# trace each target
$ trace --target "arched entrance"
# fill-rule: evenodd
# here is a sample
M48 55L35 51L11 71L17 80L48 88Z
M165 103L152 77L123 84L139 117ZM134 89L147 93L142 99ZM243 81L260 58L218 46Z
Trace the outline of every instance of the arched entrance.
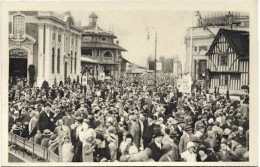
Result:
M13 49L9 51L9 77L12 78L18 77L19 78L27 78L27 66L28 60L27 62L28 52L26 50L22 49Z

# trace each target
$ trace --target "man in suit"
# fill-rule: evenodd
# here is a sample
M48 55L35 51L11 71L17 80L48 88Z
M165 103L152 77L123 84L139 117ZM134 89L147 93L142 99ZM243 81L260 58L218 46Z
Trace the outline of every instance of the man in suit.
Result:
M50 107L51 107L50 103L46 103L45 106L44 110L40 112L42 113L39 114L39 117L37 123L37 130L39 130L42 134L45 129L51 129L49 130L54 131L55 127L54 123L51 120L53 116L53 113L50 112Z
M187 143L190 141L192 132L192 127L189 125L188 124L185 128L185 132L183 134L180 139L179 146L179 152L180 154L185 151L186 151L187 147Z
M147 156L150 158L157 162L158 162L161 157L162 157L163 153L162 149L163 145L162 143L163 135L161 132L162 131L156 131L154 134L154 141L148 145L146 149L151 151L146 151L145 149L145 152L149 152L151 153Z
M141 133L140 135L141 129L140 124L138 124L138 121L136 115L133 115L133 117L131 121L132 121L131 127L130 129L130 133L133 137L133 142L139 150L140 147L140 143Z
M231 129L232 125L232 122L233 120L231 116L227 116L226 118L226 122L223 126L222 124L222 129L227 129L225 128Z

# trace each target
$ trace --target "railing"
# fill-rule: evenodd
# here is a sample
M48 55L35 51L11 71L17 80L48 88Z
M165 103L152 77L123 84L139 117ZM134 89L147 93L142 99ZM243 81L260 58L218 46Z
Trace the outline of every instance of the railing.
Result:
M48 150L40 145L26 139L14 134L10 133L8 139L10 144L15 147L19 147L20 150L22 150L23 158L25 154L29 152L32 156L36 156L40 159L47 162L62 162L62 158L58 155L53 152ZM17 148L15 148L14 150L16 153L17 149Z

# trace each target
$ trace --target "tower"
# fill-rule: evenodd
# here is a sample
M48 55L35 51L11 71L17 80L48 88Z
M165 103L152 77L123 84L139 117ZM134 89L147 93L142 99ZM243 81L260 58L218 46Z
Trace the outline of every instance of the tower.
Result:
M92 12L89 17L89 25L95 27L96 27L97 23L97 20L98 16L93 12Z

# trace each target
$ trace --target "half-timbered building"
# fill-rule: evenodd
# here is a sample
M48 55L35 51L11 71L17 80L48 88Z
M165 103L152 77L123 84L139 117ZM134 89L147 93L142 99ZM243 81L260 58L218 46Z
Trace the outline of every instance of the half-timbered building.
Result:
M230 94L237 94L242 92L241 87L245 85L249 86L249 31L243 31L228 29L220 29L217 34L210 48L206 54L208 57L208 65L207 67L209 71L209 89L212 93L217 87L220 93L223 92L225 93L228 89Z

